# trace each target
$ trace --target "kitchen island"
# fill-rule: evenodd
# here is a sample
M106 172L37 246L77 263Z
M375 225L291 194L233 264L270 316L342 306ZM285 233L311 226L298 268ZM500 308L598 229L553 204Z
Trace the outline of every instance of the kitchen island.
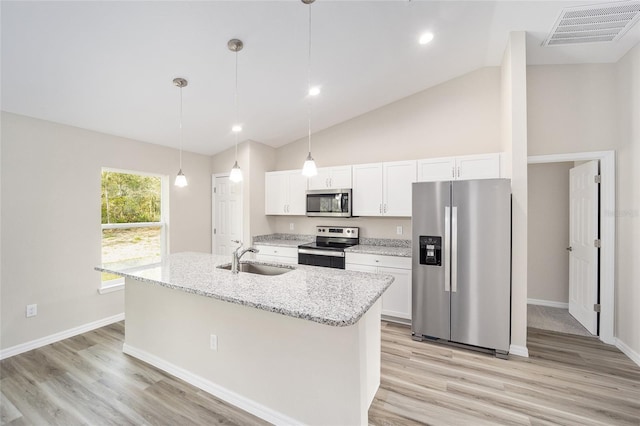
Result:
M242 272L235 274L219 267L229 264L230 257L198 253L178 253L170 256L160 264L128 270L95 268L125 277L125 337L124 352L172 374L228 402L275 424L367 425L367 410L380 384L380 297L394 279L390 276L299 265L280 275L268 276Z

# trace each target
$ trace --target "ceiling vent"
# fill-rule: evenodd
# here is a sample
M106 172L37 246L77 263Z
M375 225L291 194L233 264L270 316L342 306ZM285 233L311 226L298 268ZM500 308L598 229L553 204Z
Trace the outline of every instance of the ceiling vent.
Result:
M550 46L602 42L610 42L620 39L640 18L640 1L627 1L623 2L568 8L562 11L547 39L543 42L542 46Z

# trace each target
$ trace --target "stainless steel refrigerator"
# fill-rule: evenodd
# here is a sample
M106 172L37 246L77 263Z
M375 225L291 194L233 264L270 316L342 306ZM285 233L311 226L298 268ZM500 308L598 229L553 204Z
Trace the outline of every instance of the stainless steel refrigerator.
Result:
M510 343L511 255L511 184L509 179L476 180L441 182L421 182L412 184L412 335L415 340L438 339L494 350L498 357L507 357Z

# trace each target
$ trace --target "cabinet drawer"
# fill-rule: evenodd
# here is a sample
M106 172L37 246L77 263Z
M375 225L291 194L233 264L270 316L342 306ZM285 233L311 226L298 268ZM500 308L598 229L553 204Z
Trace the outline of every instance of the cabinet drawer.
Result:
M272 256L276 256L296 258L297 260L298 251L297 247L285 247L281 246L261 245L254 246L259 250L259 255Z
M346 264L355 264L373 266L387 267L405 269L412 269L411 258L405 257L365 254L361 253L351 253L347 252L345 258Z

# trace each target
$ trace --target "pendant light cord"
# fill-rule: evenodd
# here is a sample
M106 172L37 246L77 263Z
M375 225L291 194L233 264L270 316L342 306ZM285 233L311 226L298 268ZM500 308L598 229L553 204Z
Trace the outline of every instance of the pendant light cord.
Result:
M182 91L182 87L180 87L180 105L179 114L180 118L179 123L179 127L180 149L179 154L180 164L180 171L182 167L182 157L183 135L183 104Z
M311 152L311 108L312 110L311 101L311 97L310 93L311 85L311 21L311 4L309 4L308 23L308 58L307 77L307 81L308 85L307 90L308 128L308 149L309 155Z
M235 54L235 104L236 126L240 125L239 124L238 120L239 118L238 93L238 52L236 49ZM235 131L235 159L237 163L237 160L239 131Z

